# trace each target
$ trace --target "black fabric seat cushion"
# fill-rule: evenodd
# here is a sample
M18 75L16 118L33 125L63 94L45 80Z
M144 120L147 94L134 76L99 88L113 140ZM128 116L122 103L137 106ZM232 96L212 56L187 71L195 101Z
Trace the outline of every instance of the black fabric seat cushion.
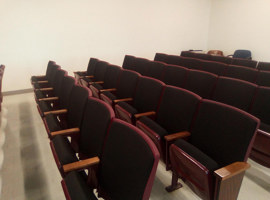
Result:
M69 194L72 200L97 200L96 196L93 193L93 189L90 188L86 183L86 182L81 174L77 172L73 171L74 172L71 172L66 176L64 180L66 184Z
M40 109L43 113L46 112L53 110L51 109L53 108L49 105L51 104L45 101L39 101L38 104Z
M191 144L186 141L182 139L178 139L174 144L177 146L192 157L207 168L209 171L213 171L219 168L219 166L217 162L216 162L211 158L207 155L205 154L200 150Z
M35 93L35 95L37 99L46 98L46 94L39 90L36 90Z
M47 123L48 127L50 131L50 132L57 131L61 130L62 129L56 116L57 115L51 114L49 114L45 116L45 119Z
M141 121L143 123L156 133L162 138L167 135L168 135L168 132L162 127L154 121L148 117L144 116L142 117L141 117L139 121Z
M108 91L103 92L101 93L103 94L110 99L113 100L117 99L115 95Z
M261 122L259 129L260 129L266 132L270 133L270 125L265 123Z
M33 87L36 89L40 89L41 88L39 83L35 82L37 83L33 83Z
M70 143L67 138L59 135L52 139L56 153L61 164L62 165L78 161L78 158L76 157L76 153L73 148L72 148Z
M138 113L138 111L136 109L126 102L121 102L117 103L117 104L128 112L133 115Z

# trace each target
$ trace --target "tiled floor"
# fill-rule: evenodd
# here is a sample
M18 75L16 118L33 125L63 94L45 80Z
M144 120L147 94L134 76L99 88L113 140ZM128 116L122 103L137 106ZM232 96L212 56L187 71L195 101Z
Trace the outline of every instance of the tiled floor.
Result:
M60 183L61 179L50 150L49 143L42 121L37 111L32 92L19 95L5 96L3 105L5 109L1 112L0 147L0 168L1 172L0 187L2 181L2 189L1 200L60 200L65 199L62 190ZM250 160L248 161L252 166L247 172L244 178L238 200L270 200L270 169L261 166ZM200 199L186 186L172 193L167 193L164 188L170 184L171 174L165 171L163 163L160 162L151 195L151 200L171 200L175 199L184 200ZM1 160L4 156L4 161L1 166ZM1 157L1 152L5 153Z

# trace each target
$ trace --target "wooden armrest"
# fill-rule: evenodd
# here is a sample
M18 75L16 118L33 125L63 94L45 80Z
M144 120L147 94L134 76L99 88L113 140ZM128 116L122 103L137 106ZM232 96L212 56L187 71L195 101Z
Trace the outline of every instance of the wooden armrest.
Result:
M64 165L63 164L63 169L65 173L76 170L86 169L90 167L91 166L98 164L100 161L98 157L95 157L91 158L75 162Z
M60 110L56 110L52 111L44 112L44 115L53 114L63 114L67 113L67 109L62 109Z
M67 135L71 135L77 133L81 132L80 131L80 129L78 128L69 128L71 129L66 129L58 131L51 132L50 135L54 137L54 136L59 135L65 135L63 136Z
M109 92L118 90L115 88L111 88L109 89L101 89L100 92L103 92L108 91Z
M45 75L38 75L33 77L41 78L45 78L47 76Z
M93 84L94 83L99 84L103 84L105 82L103 81L95 81L93 82L89 82L89 84Z
M245 162L236 162L234 163L233 163L217 170L213 172L215 173L214 174L218 179L223 181L239 174L243 172L249 168L250 168L250 164L249 164Z
M37 81L37 83L48 83L48 81L46 80L44 81Z
M117 99L112 101L115 103L116 103L124 101L132 101L134 99L132 98L125 98L123 99Z
M94 76L92 75L87 75L83 77L90 78L94 78Z
M191 135L190 132L186 131L181 131L183 132L180 132L164 136L164 137L167 142L171 142L172 141L180 138L184 138L189 136Z
M41 89L37 89L35 90L46 91L52 91L54 89L52 88L39 88Z
M150 112L139 113L134 115L135 118L137 119L143 116L149 116L154 115L157 113L154 111L148 111Z
M43 98L37 100L39 101L55 101L59 100L59 97L47 97L49 98Z
M88 71L74 71L76 72L72 72L75 73L86 73Z

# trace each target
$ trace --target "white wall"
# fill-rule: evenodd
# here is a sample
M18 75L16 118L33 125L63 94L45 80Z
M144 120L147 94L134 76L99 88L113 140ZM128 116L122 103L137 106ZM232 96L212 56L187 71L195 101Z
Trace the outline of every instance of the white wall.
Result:
M5 64L6 68L3 85L3 91L9 91L30 88L30 75L44 74L48 60L54 60L72 75L73 70L85 70L90 57L96 57L121 66L125 53L153 59L156 52L164 52L178 55L182 49L207 49L207 42L209 22L211 0L138 0L134 1L122 0L100 0L96 1L82 0L77 1L71 0L48 0L44 1L38 0L0 0L0 63Z
M269 41L270 31L270 14L269 10L270 6L270 1L268 0L213 0L212 3L210 26L209 32L208 49L218 49L222 50L227 54L231 54L237 49L247 49L251 50L253 59L257 60L266 61L270 61L270 45Z

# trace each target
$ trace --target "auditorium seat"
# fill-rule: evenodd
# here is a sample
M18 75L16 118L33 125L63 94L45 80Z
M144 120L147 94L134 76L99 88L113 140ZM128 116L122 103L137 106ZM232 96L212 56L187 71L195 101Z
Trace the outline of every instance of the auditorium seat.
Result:
M166 66L165 65L167 64L157 61L150 61L148 64L147 68L148 68L145 74L145 76L151 77L159 80L163 80L162 79L164 75L164 71Z
M184 131L188 131L194 114L199 103L201 99L199 96L187 90L180 88L172 86L167 85L164 90L156 116L153 120L148 117L144 116L139 119L136 123L136 126L142 130L153 140L159 151L162 159L166 164L168 170L169 167L168 148L165 143L164 136Z
M265 86L270 87L270 71L266 71L260 70L258 72L257 81L256 79L256 84L260 86Z
M227 70L228 65L224 64L224 63L209 61L204 61L200 63L200 67L196 69L198 69L204 71L206 71L220 76L221 75Z
M109 89L106 90L106 89L102 91L101 95L100 93L100 98L109 104L113 107L116 105L114 104L120 101L131 101L134 95L138 80L141 75L138 73L134 71L128 70L122 70L122 72L115 90L113 91Z
M63 169L63 165L70 163L75 162L81 159L91 158L96 156L100 157L104 143L108 128L114 115L112 108L106 103L98 99L92 97L88 97L81 125L77 131L67 135L63 132L52 136L54 136L50 143L51 149L58 168L63 178L66 175ZM72 136L73 140L76 145L75 149L71 145L67 137L68 136ZM78 156L75 154L78 153Z
M145 76L148 70L149 65L151 61L149 60L148 59L135 57L134 62L134 70L144 76Z
M218 77L217 75L208 72L197 70L192 70L190 69L187 74L187 77L183 88L184 88L193 92L197 94L203 98L210 98L211 95L216 84Z
M34 90L35 90L43 88L47 88L51 87L55 76L57 71L60 69L60 66L55 64L56 63L52 64L51 70L48 72L50 72L47 80L45 80L34 82L32 84Z
M239 50L235 50L234 53L235 54L229 55L227 56L232 56L232 58L237 58L246 59L250 59L250 60L252 59L251 52L252 51L248 50L238 49Z
M137 119L143 115L155 115L156 110L165 84L159 80L155 79L149 77L141 76L138 81L134 97L131 103L130 104L126 102L119 102L115 105L115 109L116 115L117 117L130 123L134 124L136 120Z
M67 108L71 92L73 87L76 82L76 80L72 77L68 76L64 76L62 82L60 78L59 81L59 86L61 87L57 87L56 92L57 96L55 97L51 97L38 99L37 103L37 107L41 117L44 117L44 112L47 112L55 110Z
M229 105L234 106L245 111L248 111L250 107L257 88L257 85L254 84L249 82L237 79L226 77L219 76L215 89L211 97L212 100L218 101Z
M212 61L219 62L226 64L231 64L233 59L234 58L222 56L212 56L211 59Z
M98 62L100 61L96 58L90 58L87 69L86 71L78 71L74 72L75 79L76 79L79 84L81 84L81 79L85 77L88 78L93 78L94 73L97 61Z
M91 78L87 77L83 77L81 80L81 84L86 87L88 87L93 83L103 84L104 82L105 74L107 69L109 65L109 63L104 61L98 61L95 66L93 77L92 75Z
M104 199L126 199L133 200L142 199L146 200L149 199L154 180L159 159L159 155L158 151L153 143L145 134L135 127L122 121L115 119L111 125L105 145L103 153L101 157L96 159L92 162L79 162L63 166L68 171L74 169L82 169L86 168L85 166L78 166L81 164L85 164L88 168L92 166L98 166L99 170L97 174L97 186L88 183L79 172L72 171L65 177L61 183L66 197L67 199L76 200L97 199L92 189L97 188L98 197L102 197Z
M108 65L104 78L104 83L102 84L94 83L90 85L90 89L92 90L93 94L94 97L99 98L100 98L100 91L104 90L105 88L108 92L108 89L112 89L113 90L115 89L122 71L122 68L118 67L120 66L112 65Z
M179 87L183 87L185 83L187 74L189 70L187 68L176 65L169 64L165 64L164 74L162 79L161 79L165 84Z
M237 199L243 177L245 172L250 166L247 161L255 136L256 131L260 123L258 119L251 115L234 107L213 101L204 99L200 105L191 127L189 136L178 139L170 147L170 155L173 173L172 178L172 185L166 188L169 192L181 187L180 183L177 182L180 177L200 198L209 200L216 199ZM185 132L183 135L186 136Z
M125 55L124 60L122 66L123 69L127 69L130 70L135 71L135 65L136 67L135 62L136 57L131 55Z
M37 82L40 81L47 81L49 78L51 74L50 74L56 63L53 61L49 61L47 66L46 73L45 75L41 75L33 76L31 78L31 82L32 84Z
M260 70L270 71L270 62L259 62L257 68Z
M253 83L255 83L258 75L258 71L257 69L253 69L248 67L233 65L228 65L227 69L225 71L222 75L222 76L226 76L229 77L244 80Z
M250 111L251 114L257 117L261 120L261 124L257 133L257 134L253 147L250 157L255 161L269 168L270 168L270 115L270 89L269 87L265 87L260 86L258 89L255 99Z
M43 98L59 96L59 92L60 88L59 87L61 86L61 82L63 79L63 77L67 75L67 72L65 70L59 69L58 69L55 75L53 80L52 81L51 87L47 88L43 88L34 90L34 94L36 102L40 101L38 100Z
M73 86L71 93L69 98L68 107L63 109L46 112L44 112L44 116L45 116L43 119L49 138L52 138L53 135L66 129L71 132L80 127L81 122L87 100L89 96L92 96L90 89L81 86L77 84Z
M230 64L234 65L243 66L251 68L256 68L257 64L257 61L253 60L245 59L238 58L234 58L233 60L232 58L232 63Z

